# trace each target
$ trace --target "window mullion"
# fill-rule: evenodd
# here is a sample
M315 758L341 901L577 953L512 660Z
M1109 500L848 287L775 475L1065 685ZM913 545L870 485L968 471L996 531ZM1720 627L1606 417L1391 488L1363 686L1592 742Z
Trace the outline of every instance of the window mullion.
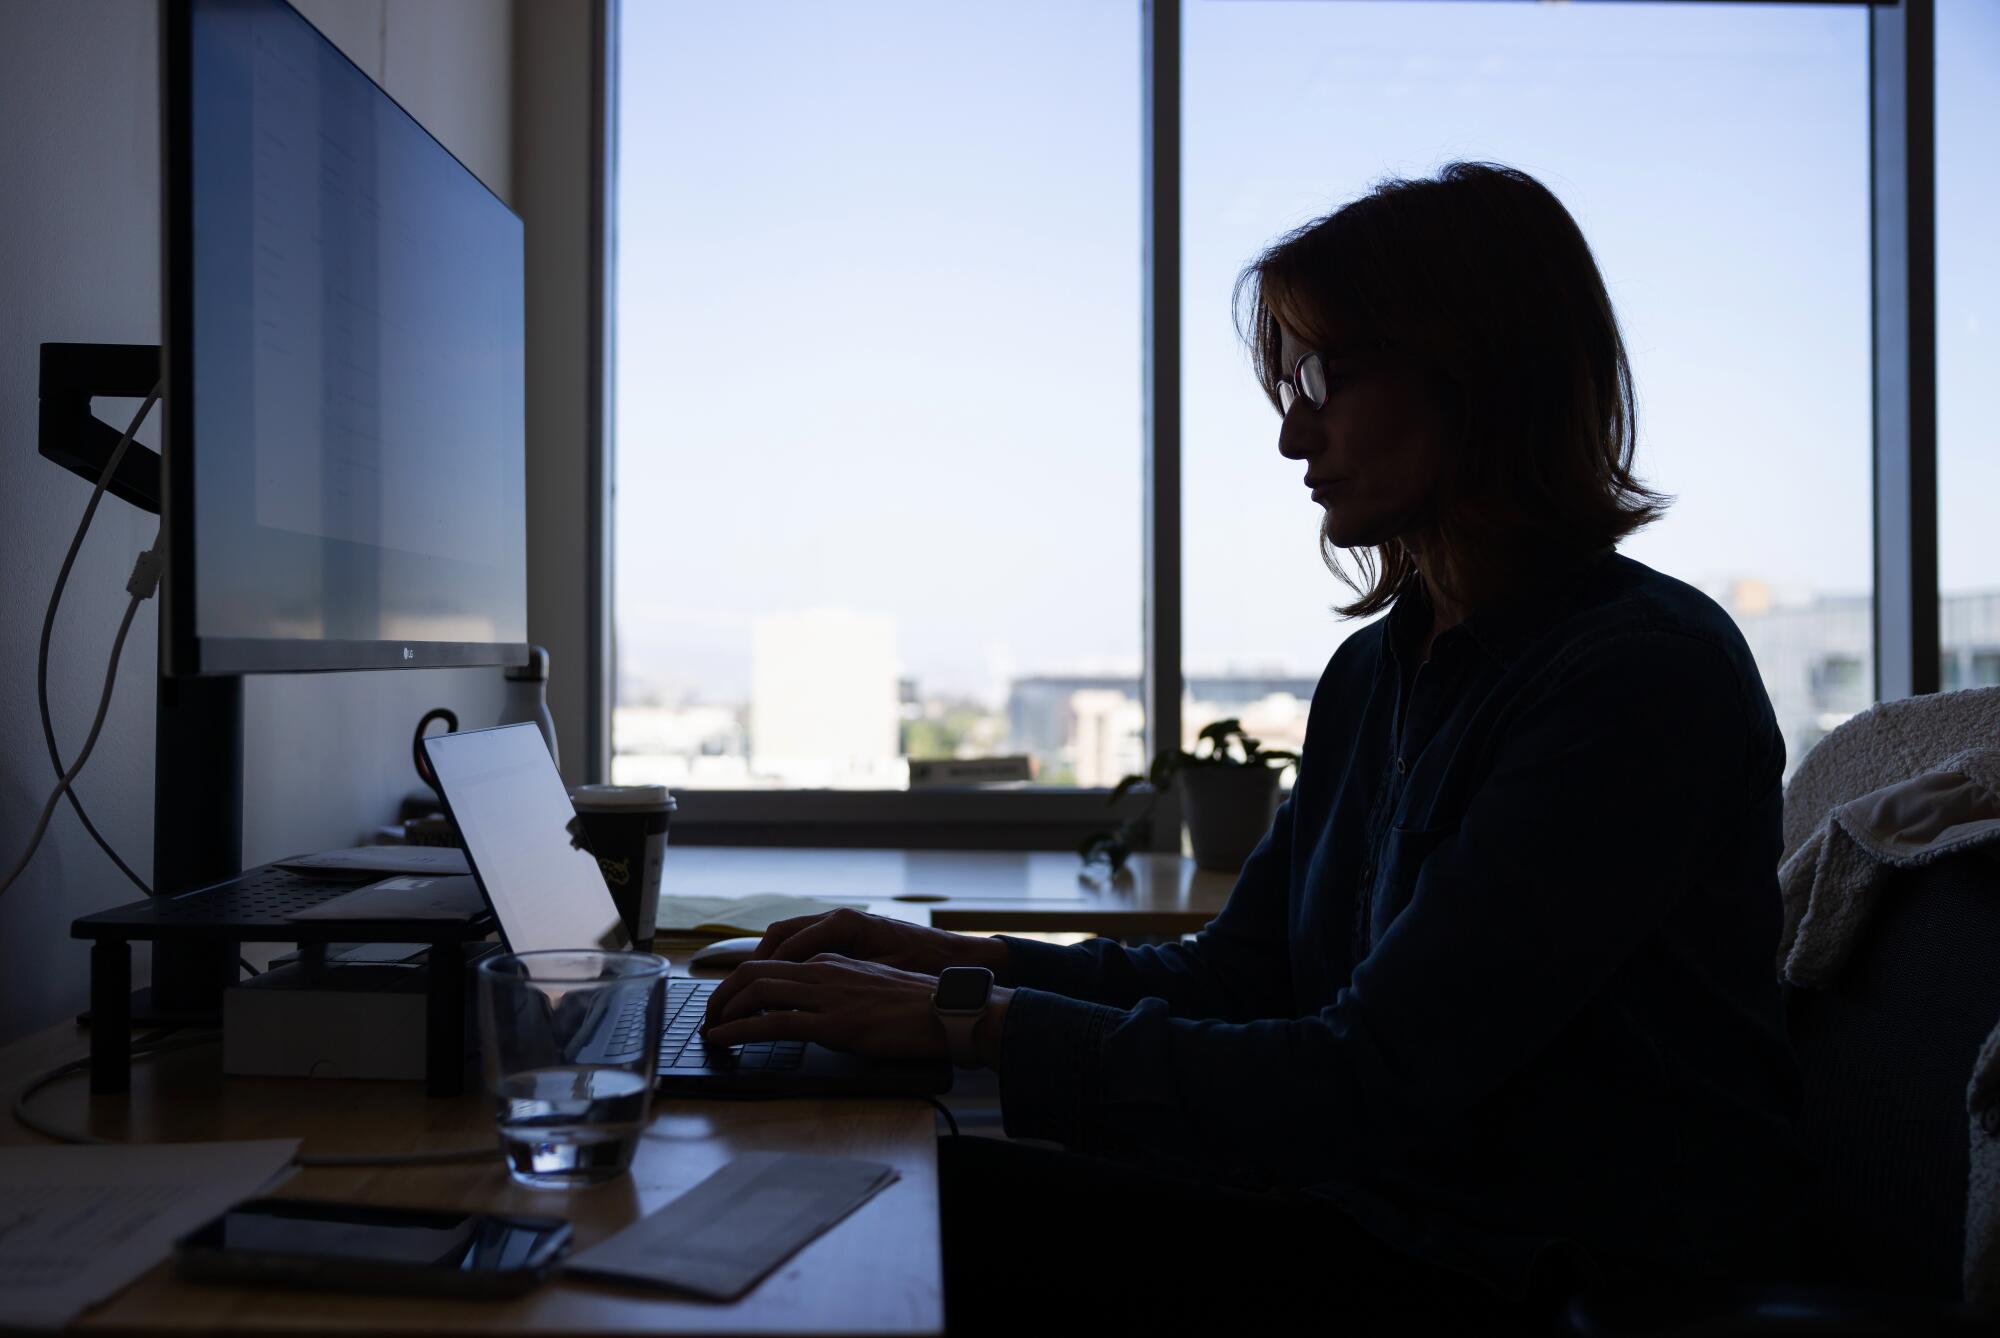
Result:
M1931 0L1907 0L1899 6L1872 5L1869 13L1873 390L1874 438L1875 692L1879 701L1938 691L1940 674L1936 459L1936 406L1934 8Z
M1144 0L1142 7L1143 260L1143 343L1144 489L1143 693L1148 756L1179 746L1181 734L1181 349L1180 326L1181 248L1181 0ZM1180 843L1179 794L1169 791L1155 807L1150 848L1178 851Z

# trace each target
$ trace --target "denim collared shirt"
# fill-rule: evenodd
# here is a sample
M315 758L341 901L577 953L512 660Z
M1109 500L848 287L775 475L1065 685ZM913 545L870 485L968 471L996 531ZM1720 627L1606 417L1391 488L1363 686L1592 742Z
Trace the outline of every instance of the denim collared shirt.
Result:
M1732 621L1705 595L1609 551L1567 569L1506 607L1481 611L1438 636L1425 663L1414 664L1433 615L1418 584L1337 650L1316 689L1295 787L1216 918L1191 941L1157 948L1010 942L1013 997L1002 1040L1000 1080L1007 1133L1252 1188L1326 1197L1390 1244L1518 1296L1543 1250L1564 1242L1608 1274L1715 1275L1759 1267L1781 1237L1799 1173L1792 1128L1799 1090L1775 980L1783 745L1752 657Z

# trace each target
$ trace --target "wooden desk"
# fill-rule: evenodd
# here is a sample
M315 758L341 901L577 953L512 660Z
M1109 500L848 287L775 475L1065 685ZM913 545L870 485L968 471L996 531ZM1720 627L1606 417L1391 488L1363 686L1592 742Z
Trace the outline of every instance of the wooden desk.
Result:
M772 893L928 908L930 925L950 930L1081 931L1111 935L1176 935L1198 931L1220 911L1235 880L1232 875L1198 871L1191 860L1167 854L1133 854L1125 874L1114 880L1100 864L1086 873L1075 854L1060 852L981 852L672 846L670 842L663 873L662 895L731 896Z
M420 1332L941 1334L943 1317L933 1109L925 1102L798 1100L740 1102L661 1101L627 1178L579 1192L541 1191L515 1185L498 1161L444 1166L301 1171L278 1191L282 1196L552 1214L573 1221L577 1248L585 1248L679 1194L741 1152L781 1149L865 1158L896 1165L902 1177L732 1305L683 1300L607 1284L562 1279L518 1301L477 1302L288 1291L183 1283L164 1264L79 1321L79 1327L97 1331ZM91 1099L81 1074L37 1095L33 1108L44 1117L109 1138L178 1141L302 1136L306 1154L442 1150L492 1139L492 1113L484 1096L427 1099L420 1084L222 1078L219 1044L136 1062L129 1095ZM7 1106L34 1075L87 1052L85 1035L66 1023L0 1050L0 1098ZM10 1119L0 1120L0 1142L43 1142Z

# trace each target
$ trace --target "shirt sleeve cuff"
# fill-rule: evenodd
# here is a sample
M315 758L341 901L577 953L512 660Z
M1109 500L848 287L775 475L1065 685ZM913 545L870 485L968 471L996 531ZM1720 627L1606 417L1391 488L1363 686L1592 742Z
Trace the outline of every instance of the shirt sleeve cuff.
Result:
M1097 973L1097 964L1092 955L1076 946L1065 946L999 935L1008 948L1006 984L1065 995L1073 999L1088 998Z
M1035 988L1016 988L1007 1009L1001 1047L1000 1084L1004 1132L1010 1137L1043 1139L1074 1146L1084 1143L1085 1125L1098 1097L1102 1038L1126 1016L1122 1011Z

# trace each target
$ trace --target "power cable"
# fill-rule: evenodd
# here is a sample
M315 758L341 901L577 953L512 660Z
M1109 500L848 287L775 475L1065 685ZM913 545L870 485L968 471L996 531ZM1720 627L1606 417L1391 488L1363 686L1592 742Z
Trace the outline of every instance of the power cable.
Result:
M4 895L26 869L46 832L56 807L88 760L100 736L116 681L116 671L131 624L140 604L157 588L160 566L156 538L154 547L141 554L126 587L131 596L114 640L96 713L83 747L69 769L63 773L43 806L26 848L12 869L0 883L0 895Z
M935 1097L927 1097L929 1101L944 1118L952 1135L956 1136L960 1133L958 1124L952 1111L941 1101Z
M497 1159L501 1152L496 1144L416 1153L297 1155L293 1162L303 1168L400 1167L467 1163ZM104 1138L43 1119L29 1110L30 1099L55 1083L88 1069L91 1061L84 1056L36 1075L15 1097L12 1116L24 1128L60 1143L92 1145L145 1145ZM221 1037L212 1033L175 1040L166 1040L170 1028L136 1040L130 1053L133 1061L216 1043Z
M54 732L48 689L49 654L56 617L69 576L102 497L119 464L151 408L159 399L163 383L158 381L145 398L103 468L61 566L45 614L41 630L37 669L37 698L45 744L56 775L60 777L66 773ZM64 787L70 803L86 832L126 878L144 894L151 896L151 887L125 862L92 822L74 788Z

